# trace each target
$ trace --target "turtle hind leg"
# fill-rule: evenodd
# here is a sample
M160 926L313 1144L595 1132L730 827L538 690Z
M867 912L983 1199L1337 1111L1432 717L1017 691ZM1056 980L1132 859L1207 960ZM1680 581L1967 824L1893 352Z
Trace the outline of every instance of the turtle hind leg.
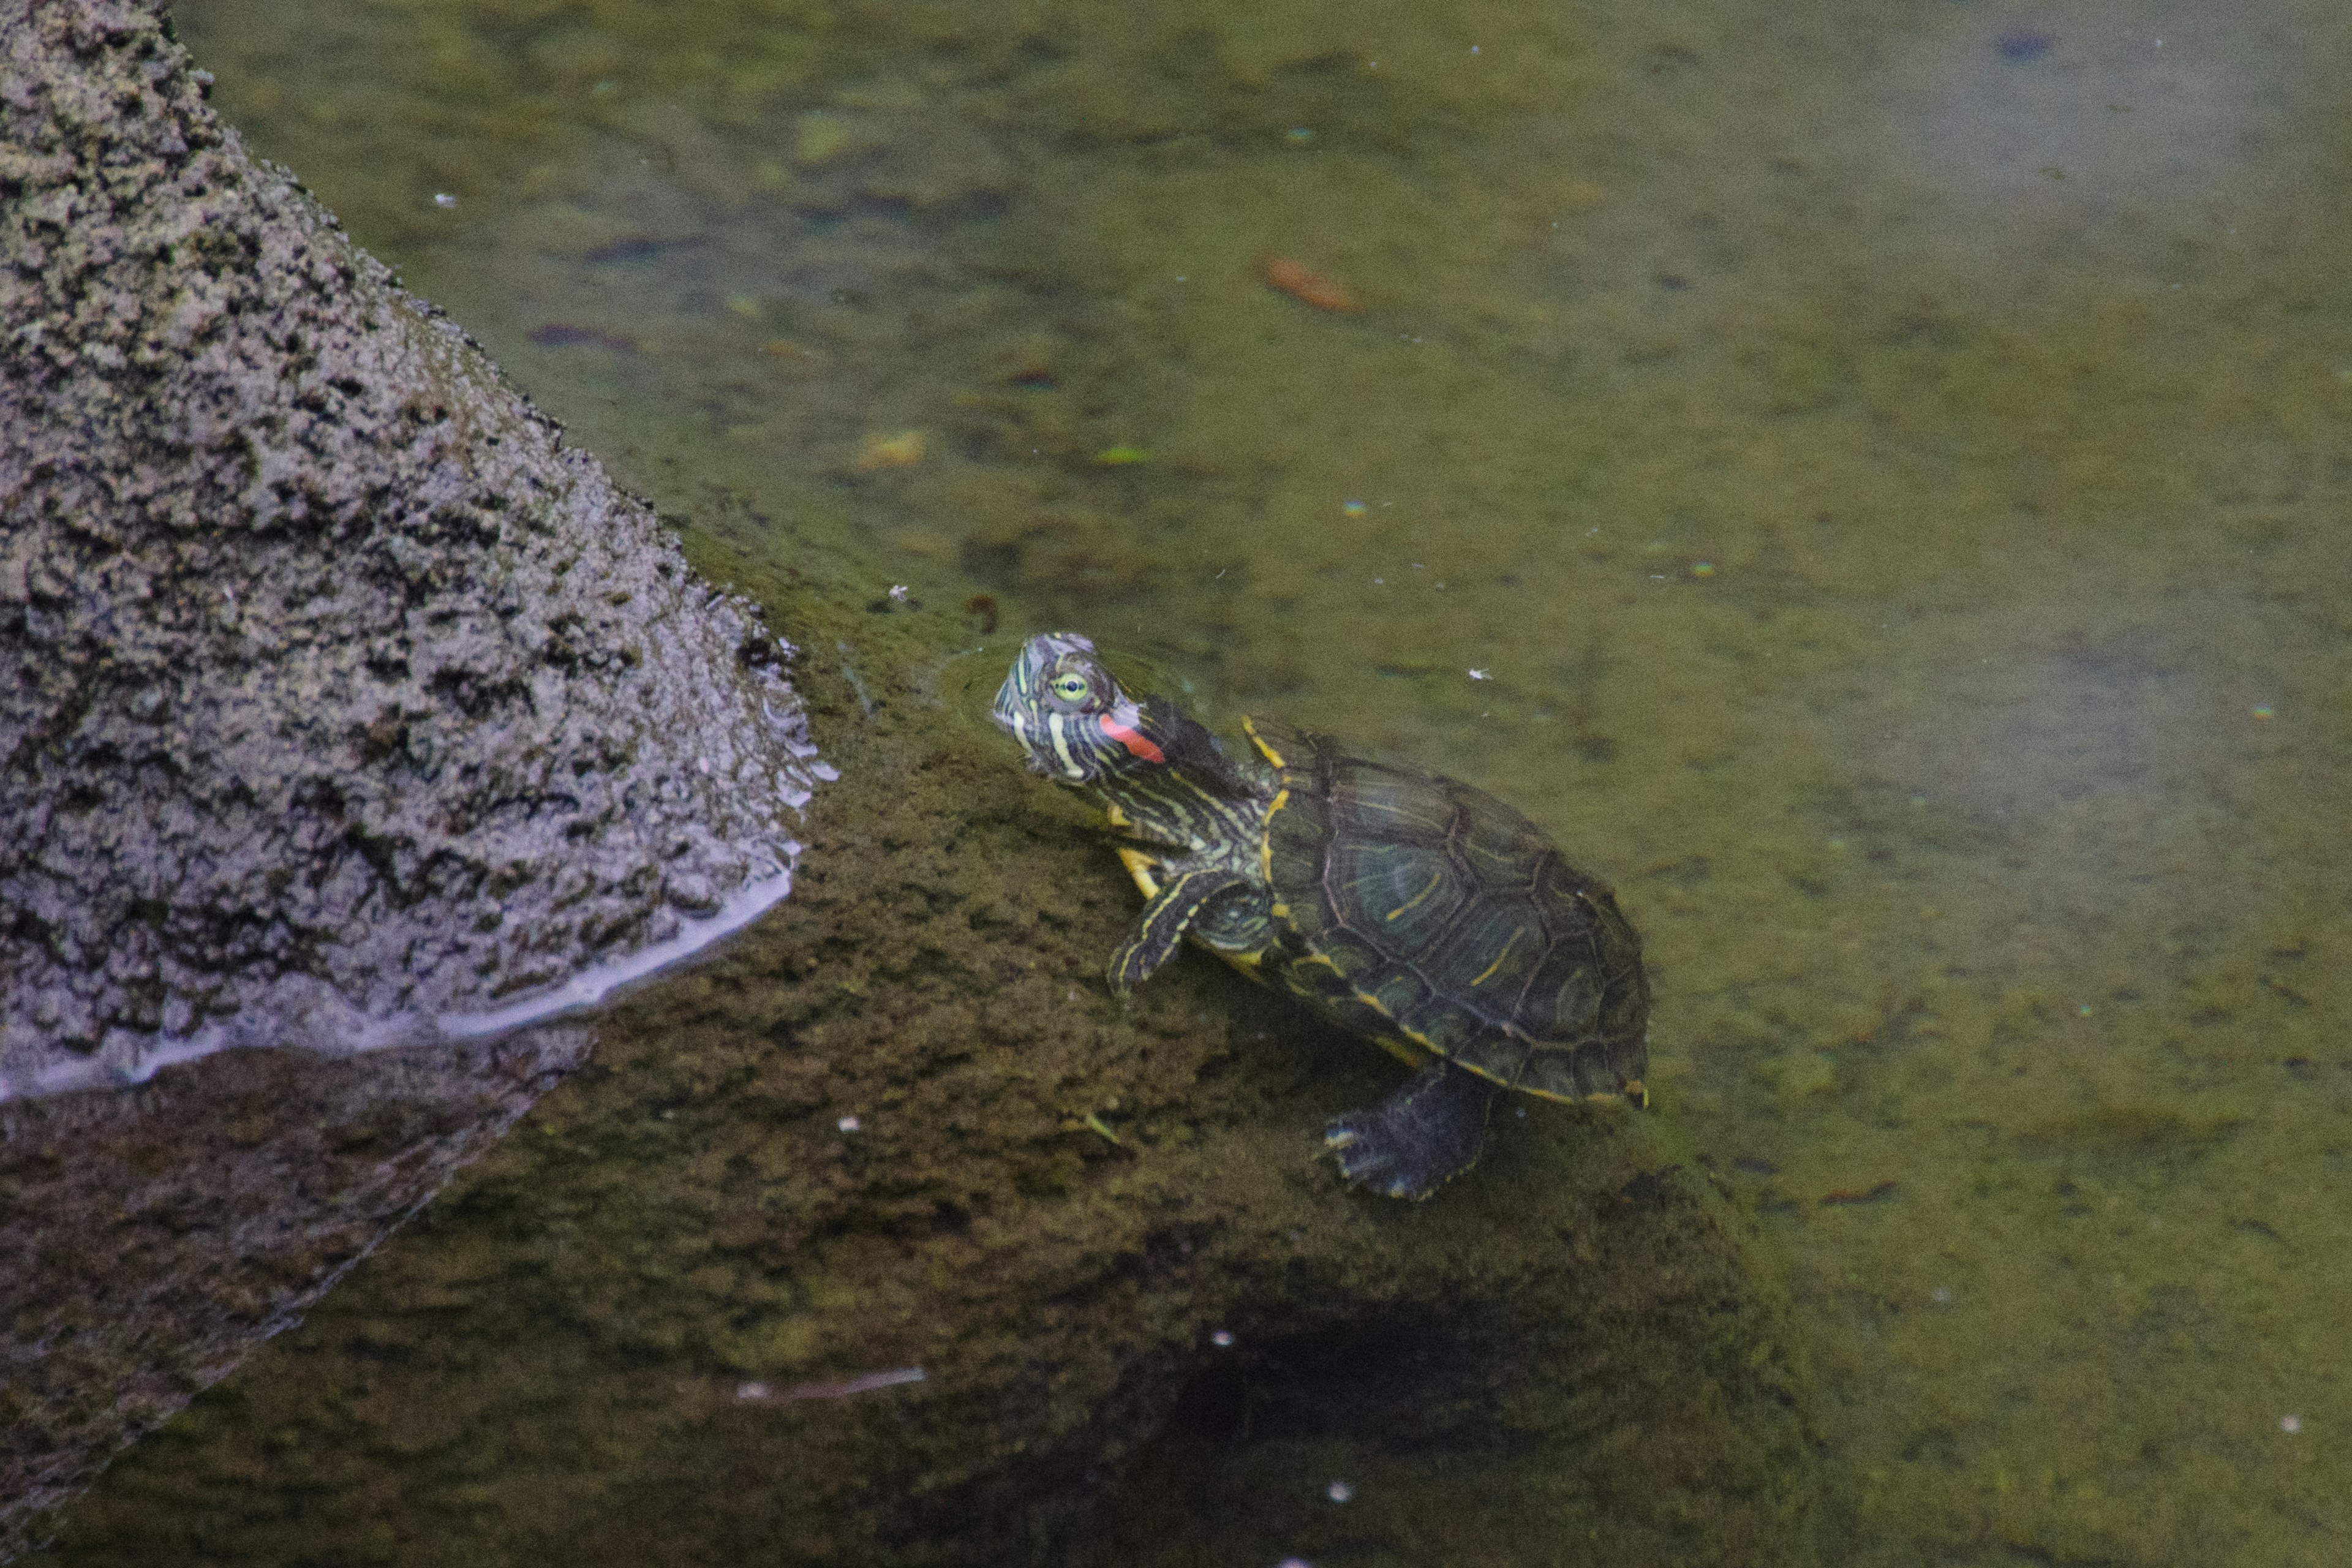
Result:
M1489 1110L1498 1084L1441 1059L1432 1062L1402 1089L1374 1108L1335 1119L1327 1125L1326 1140L1345 1179L1394 1197L1423 1199L1474 1163L1483 1142Z

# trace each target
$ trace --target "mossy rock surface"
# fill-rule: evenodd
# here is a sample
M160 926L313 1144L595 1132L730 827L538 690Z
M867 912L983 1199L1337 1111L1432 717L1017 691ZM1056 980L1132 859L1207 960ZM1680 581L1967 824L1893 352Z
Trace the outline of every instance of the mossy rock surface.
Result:
M1672 1110L1646 1117L1514 1101L1477 1169L1422 1205L1346 1192L1319 1153L1321 1121L1393 1086L1395 1064L1207 961L1185 958L1123 1005L1100 976L1136 900L1097 826L1018 761L981 716L1011 645L953 659L946 616L845 613L786 598L774 606L810 654L798 671L841 779L812 807L803 878L792 899L714 963L639 995L606 1024L595 1058L318 1310L123 1461L65 1521L56 1562L1222 1563L1284 1542L1319 1563L1488 1562L1564 1542L1565 1561L1777 1563L1797 1559L1815 1480L1776 1286L1751 1274L1738 1215L1673 1147ZM1332 1465L1356 1469L1354 1501L1328 1500ZM845 1393L855 1379L916 1367L923 1377Z

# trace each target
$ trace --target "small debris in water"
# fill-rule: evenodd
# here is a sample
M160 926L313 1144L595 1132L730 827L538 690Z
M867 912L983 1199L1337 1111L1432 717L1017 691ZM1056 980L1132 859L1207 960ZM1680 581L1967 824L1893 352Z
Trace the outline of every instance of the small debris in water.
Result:
M749 1381L739 1384L735 1391L738 1401L778 1405L810 1399L837 1399L926 1380L926 1373L920 1367L908 1367L867 1373L839 1380L813 1380L777 1389L763 1382Z
M1352 516L1361 516L1368 510L1367 503L1360 500L1349 500L1343 502L1341 509L1346 515Z
M1472 668L1467 672L1469 678L1474 680L1482 681L1491 679L1490 671L1483 668Z
M904 603L909 592L908 585L902 584L891 585L887 591L887 597L894 602Z
M1931 1290L1931 1300L1939 1305L1949 1305L1954 1298L1953 1292L1948 1287L1937 1286Z
M1230 1331L1219 1330L1213 1331L1210 1337L1212 1344L1219 1348L1231 1348L1234 1342L1234 1336Z
M2254 707L2252 710L2252 716L2258 721L2269 721L2275 717L2275 709L2268 703Z
M1993 43L1994 52L2002 59L2011 62L2025 62L2038 59L2048 54L2056 44L2054 34L2030 27L2017 27L1998 35Z
M454 208L457 204L457 198L453 193L435 193L432 200L436 208L446 210Z
M1276 1568L1312 1568L1311 1564L1305 1559L1293 1556L1283 1559Z
M856 1114L843 1116L839 1119L836 1125L839 1131L845 1134L857 1132L861 1128L861 1121Z
M1345 1503L1350 1500L1354 1495L1353 1487L1344 1480L1332 1480L1327 1490L1327 1495L1333 1503Z
M638 344L630 337L604 332L595 329L559 322L548 322L532 329L527 336L536 345L553 347L591 346L625 353L635 353Z
M2300 1432L2303 1421L2299 1415L2291 1414L2281 1416L2279 1425L2282 1431L2288 1434L2294 1434Z
M1866 1190L1838 1190L1823 1194L1818 1201L1822 1205L1846 1205L1875 1203L1890 1199L1897 1192L1898 1183L1888 1179Z
M890 434L870 434L864 438L853 466L857 472L871 472L885 468L912 466L922 459L927 447L927 438L921 430L907 430Z
M582 259L593 265L629 264L654 259L669 251L698 249L709 243L705 236L688 236L666 239L647 235L630 235L584 252Z
M1255 271L1263 283L1317 309L1340 314L1360 314L1364 307L1357 298L1340 283L1294 260L1272 256L1260 256L1255 264Z
M1085 1126L1115 1145L1121 1145L1122 1142L1115 1131L1103 1121L1096 1112L1088 1110L1081 1119Z

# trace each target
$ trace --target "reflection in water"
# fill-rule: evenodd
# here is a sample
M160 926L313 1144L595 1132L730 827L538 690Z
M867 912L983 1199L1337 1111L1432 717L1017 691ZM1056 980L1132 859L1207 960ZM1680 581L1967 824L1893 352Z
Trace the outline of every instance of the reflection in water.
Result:
M115 1093L79 1093L0 1105L0 1140L10 1155L7 1209L0 1216L0 1303L12 1331L5 1364L8 1447L0 1455L0 1553L43 1535L36 1511L78 1491L122 1444L156 1426L238 1364L256 1345L289 1327L590 1053L587 1031L554 1026L524 1031L497 1042L328 1060L293 1052L237 1052L195 1075Z
M410 9L373 53L294 68L334 20L191 5L182 15L229 113L478 333L538 396L696 526L718 559L785 558L845 595L1001 606L1009 631L1064 623L1142 647L1196 682L1202 705L1318 722L1496 789L1615 881L1655 961L1653 1093L1752 1209L1790 1272L1842 1483L1831 1529L1836 1560L2311 1561L2352 1528L2318 1444L2352 1423L2333 1305L2352 1290L2352 1225L2342 1205L2348 859L2343 825L2352 484L2344 135L2318 108L2350 61L2335 12L2279 2L2179 26L2155 10L1728 6L1697 18L1599 9L1254 8L1229 16L1066 7L1023 23L975 4L797 25L720 11L688 37L624 10L478 32L466 7ZM1361 314L1310 310L1259 277L1266 255L1337 281ZM904 463L859 458L910 431ZM1340 1474L1310 1452L1292 1480Z
M1933 193L1939 208L1931 222L1940 245L2003 255L2163 259L2163 246L2210 240L2237 218L2255 219L2309 163L2302 142L2305 85L2275 73L2276 61L2252 51L2259 26L2219 24L2200 8L2137 4L2025 15L2004 27L1974 8L1951 7L1919 35L1897 42L1870 85L1876 112L1864 122L1885 172Z

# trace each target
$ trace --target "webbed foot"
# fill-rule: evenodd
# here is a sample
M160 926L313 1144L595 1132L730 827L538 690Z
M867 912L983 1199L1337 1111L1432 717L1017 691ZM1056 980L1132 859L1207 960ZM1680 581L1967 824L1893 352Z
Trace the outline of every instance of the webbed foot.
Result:
M1483 1142L1489 1108L1498 1085L1440 1059L1424 1068L1414 1079L1375 1108L1337 1118L1326 1125L1326 1141L1345 1180L1393 1197L1422 1200L1474 1163Z

